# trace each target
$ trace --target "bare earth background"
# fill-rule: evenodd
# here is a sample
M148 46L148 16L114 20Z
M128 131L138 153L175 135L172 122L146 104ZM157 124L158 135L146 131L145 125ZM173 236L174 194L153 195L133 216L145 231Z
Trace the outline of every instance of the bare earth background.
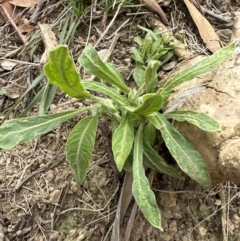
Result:
M116 173L116 169L113 165L108 139L108 120L104 118L101 121L92 162L86 180L82 186L77 186L72 173L64 157L64 144L70 131L80 117L71 120L49 133L33 140L27 144L18 146L11 150L0 150L0 241L11 240L59 240L77 241L86 240L90 241L111 240L111 231L124 173ZM159 231L151 226L138 211L134 221L130 241L221 241L235 241L240 240L240 197L239 188L233 183L227 183L206 188L200 186L187 176L183 182L161 174L154 173L152 187L155 192L162 215L162 224L164 232ZM86 10L81 18L74 17L69 21L68 30L76 21L80 22L69 46L72 56L76 60L87 42L94 44L101 38L96 50L103 52L113 43L110 60L124 75L131 86L131 71L134 67L129 48L135 45L132 39L136 36L144 36L138 25L149 27L150 19L159 19L143 8L123 6L116 16L117 5L113 10L110 6L107 14L101 1L97 1L97 5L86 4ZM42 67L39 63L46 47L43 43L44 38L37 26L33 31L29 26L23 35L26 40L25 47L13 27L4 19L2 14L0 18L0 115L2 119L9 109L26 90L32 81L42 73ZM170 27L175 37L188 46L195 55L202 54L209 54L187 9L182 1L159 1L170 22ZM70 11L70 7L66 2L63 6L56 1L45 1L39 23L43 24L54 25L52 29L58 43L60 41L62 28L66 19L66 12ZM69 97L58 91L48 112L53 113L76 108L89 104ZM232 17L233 12L238 10L239 1L213 1L220 9L216 9L207 1L201 5L220 16L227 16ZM9 118L15 118L24 110L33 98L48 81L44 80L26 96L22 100L19 106L10 114ZM221 35L222 45L228 43L231 32L231 24L224 24L210 17L209 21L217 33ZM16 11L21 14L21 18L25 21L30 19L37 6L17 7ZM120 240L124 240L125 232L134 202L132 202L123 221ZM3 58L13 59L18 61L14 67L8 69L4 63ZM164 148L161 153L170 164L175 165L174 161ZM102 39L103 33L114 16L114 23ZM169 69L159 71L159 75L162 79L167 76ZM38 104L30 111L29 115L38 115ZM6 96L1 93L4 89L12 90ZM174 66L180 61L175 58L171 60ZM77 67L81 74L87 76L82 70L76 62Z

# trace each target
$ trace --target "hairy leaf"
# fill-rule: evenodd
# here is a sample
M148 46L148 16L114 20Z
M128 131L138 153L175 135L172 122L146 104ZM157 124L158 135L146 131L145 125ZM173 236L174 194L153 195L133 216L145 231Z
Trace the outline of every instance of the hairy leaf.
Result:
M139 50L134 47L133 46L130 50L131 54L132 52L133 58L134 59L136 63L144 64L144 59L142 58L142 54Z
M88 107L77 110L68 111L60 113L41 116L37 116L15 119L7 121L0 127L0 148L7 149L13 148L15 146L22 143L25 143L37 136L48 132L66 121L71 118L85 111L91 109Z
M159 92L156 93L146 94L142 97L143 101L142 105L135 110L134 109L134 113L141 115L148 115L153 113L154 112L158 111L162 108L163 104L163 97L161 93Z
M158 80L158 76L157 71L160 65L160 62L155 60L150 60L145 71L144 82L144 91L145 89L147 93L152 92L153 92L157 85Z
M206 115L206 114L194 111L190 111L178 110L177 111L169 112L163 115L167 118L179 121L186 121L196 126L205 131L213 132L214 131L220 131L221 129L219 123L214 119L208 115Z
M140 50L144 59L144 61L147 61L147 56L149 52L150 52L152 47L153 41L152 37L150 33L147 33L144 39L143 43L140 47Z
M161 223L161 216L160 211L157 205L154 193L153 192L150 188L148 179L145 175L145 171L143 165L143 143L142 128L140 127L137 131L134 142L133 161L133 179L134 177L132 188L132 192L136 202L143 213L146 219L155 227L161 230L162 230Z
M115 162L119 171L121 171L126 160L128 156L131 151L134 139L134 128L132 124L131 117L130 115L126 114L124 118L122 120L120 124L114 132L113 134L112 141L112 148Z
M77 125L74 127L69 136L65 146L67 159L74 173L75 178L77 182L77 184L81 185L85 179L91 158L92 153L94 148L96 132L97 132L98 118L97 116L93 117L92 116L88 116L79 121Z
M148 142L151 146L153 146L156 138L156 129L154 125L152 123L148 122L144 127L143 131L143 135L144 137Z
M57 86L65 93L73 97L78 98L88 98L90 97L90 93L84 90L84 89L81 84L81 80L79 75L77 71L76 70L74 63L69 53L67 46L60 46L55 49L49 53L49 61L45 65L43 69L50 83Z
M170 122L168 122L162 114L158 113L158 114L152 116L148 118L155 127L160 130L165 143L168 149L178 164L181 169L193 179L202 185L209 186L211 183L210 175L207 167L205 162L202 157L192 145L185 139L183 135L180 134Z
M121 75L115 67L109 63L103 62L96 51L93 46L89 45L83 50L83 52L82 53L78 59L79 63L90 73L115 86L128 93L130 90L126 85Z
M110 97L111 97L112 100L124 105L131 105L131 103L124 97L118 93L115 89L111 88L106 85L103 84L99 82L91 81L82 81L82 84L85 89L98 92L106 95Z
M137 64L135 70L134 68L133 77L138 87L142 86L144 82L144 74L145 72L144 67L140 66L142 65Z
M150 168L159 172L167 174L175 178L179 179L183 179L179 172L175 169L167 164L162 158L150 145L146 139L144 142L144 153L143 151L144 157L144 162L143 160L144 165Z
M213 70L217 67L232 55L236 47L236 43L233 43L219 50L212 55L210 56L182 71L171 79L165 84L164 89L165 91L169 91L173 89L182 83L190 80L203 73L205 73Z

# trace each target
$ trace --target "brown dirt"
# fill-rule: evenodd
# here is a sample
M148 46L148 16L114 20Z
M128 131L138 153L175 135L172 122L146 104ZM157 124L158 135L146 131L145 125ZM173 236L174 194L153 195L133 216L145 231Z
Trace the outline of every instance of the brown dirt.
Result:
M85 183L80 186L76 185L72 172L64 157L64 144L71 129L79 118L75 118L51 132L24 145L20 145L13 149L0 151L0 240L59 240L76 241L87 240L91 241L110 240L111 234L111 229L124 173L117 174L113 165L107 137L103 130L107 128L106 120L102 118L91 165ZM159 231L151 226L138 210L129 241L196 241L217 241L224 240L235 241L240 240L240 199L239 188L231 182L209 188L203 188L188 177L183 181L179 181L155 172L152 187L155 192L162 215L162 224L164 232ZM106 36L111 36L126 20L131 19L120 30L120 37L109 60L124 74L130 84L131 79L130 74L134 66L129 53L130 47L134 45L133 38L138 35L143 35L136 25L147 26L147 20L152 14L131 15L137 11L141 13L143 9L124 7L120 12ZM0 96L0 117L4 116L9 108L15 104L19 96L24 93L28 86L42 71L42 66L27 65L18 63L13 70L9 71L0 67L0 90L7 88L11 90L14 96ZM183 40L196 53L206 53L204 46L184 5L173 1L163 1L165 5L164 9L168 17L172 16L172 24L175 36L181 39L184 30L186 36ZM103 15L99 10L94 15L91 29L89 29L90 12L88 11L80 24L70 48L75 60L84 47L90 30L89 42L96 43L104 29L102 22ZM1 34L1 57L5 56L9 52L22 46L12 27L3 20L0 14ZM53 103L50 108L49 113L58 112L62 110L76 109L87 104L70 98L58 91ZM30 49L25 50L21 53L12 55L13 59L38 63L43 52L43 46L40 38L36 39L33 33L28 33L29 39L35 39L35 50L33 60L29 59ZM27 96L8 118L15 118L25 108L46 82L44 80ZM53 23L59 15L63 14L64 8L60 6L56 11L40 20L41 23ZM133 205L133 200L123 220L121 230L121 240L123 240ZM104 38L96 49L101 50L109 47L112 39ZM106 25L108 25L115 13L110 9ZM213 22L217 30L230 28ZM39 106L37 104L32 110L30 115L37 115ZM30 16L31 10L26 10L23 14L26 18ZM53 1L45 3L45 8L50 7ZM59 38L59 29L55 28L55 35ZM233 2L231 7L237 9L237 3ZM165 76L167 72L162 71L158 75ZM173 160L168 158L169 163L175 165Z

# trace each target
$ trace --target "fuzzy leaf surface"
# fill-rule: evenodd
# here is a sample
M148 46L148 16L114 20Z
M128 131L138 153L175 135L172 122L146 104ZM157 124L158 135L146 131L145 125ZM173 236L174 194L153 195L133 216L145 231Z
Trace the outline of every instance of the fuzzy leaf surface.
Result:
M133 77L138 87L142 86L144 82L144 79L145 75L144 77L145 72L144 68L139 64L137 64L135 70L134 68Z
M219 123L213 118L206 114L194 111L190 111L178 110L177 111L169 112L163 115L168 119L171 119L179 121L186 121L192 124L205 131L214 132L212 131L217 131L221 130Z
M143 213L146 219L155 227L161 230L162 230L161 223L161 216L160 211L156 202L156 200L155 196L153 192L150 188L149 182L146 176L145 175L145 170L143 166L143 143L142 128L138 128L137 132L135 136L134 144L133 159L133 179L132 192L136 202Z
M230 57L233 53L236 47L236 43L233 43L219 50L212 55L210 56L182 71L167 82L163 87L165 91L169 91L173 89L182 83L190 80L201 74L214 70L216 68L222 63Z
M145 94L143 97L142 95L143 101L142 105L135 110L134 109L134 113L141 115L148 115L153 113L154 112L158 111L162 108L163 104L163 97L161 93L159 92L155 93Z
M124 105L131 105L131 103L124 97L118 93L115 89L111 88L106 85L103 84L99 82L91 81L84 81L83 79L82 83L83 87L88 90L95 91L104 94L108 96L114 101L116 101Z
M114 132L113 134L112 141L112 148L115 162L119 171L121 171L126 160L131 151L134 139L134 129L130 115L126 114L122 120L120 124Z
M145 71L144 82L144 89L145 89L147 93L152 92L153 92L157 85L158 80L158 76L157 71L160 65L160 62L155 60L150 60Z
M28 142L35 137L39 135L45 134L66 121L71 118L89 109L89 107L84 108L79 109L81 110L68 111L60 113L40 116L27 117L23 118L14 119L4 122L4 124L0 126L0 148L6 149L10 149L19 144Z
M65 146L67 159L74 173L75 178L77 182L77 184L81 185L85 179L91 158L92 153L94 148L96 133L97 132L98 118L97 116L93 117L92 116L88 116L79 121L77 125L74 127L69 136Z
M113 85L128 93L130 90L126 85L121 75L117 69L112 65L108 63L102 61L94 47L90 45L88 45L83 51L79 58L78 57L78 61L84 68L86 70L93 75L100 78Z
M90 97L90 93L85 90L81 84L81 80L79 75L77 71L76 70L74 63L69 53L67 46L60 46L55 49L49 53L49 61L45 64L44 68L44 72L47 77L49 82L54 85L58 86L63 92L73 97L78 98L88 98Z
M182 177L178 171L172 167L168 165L167 164L163 159L150 145L147 140L144 140L144 153L143 151L144 157L144 165L145 165L150 168L159 172L167 174L173 177L178 179L182 179Z
M193 179L197 181L200 184L204 186L209 186L211 183L210 175L208 169L204 160L201 155L197 151L176 129L170 122L168 122L162 114L158 113L159 114L153 115L149 119L161 133L165 143L168 149L182 170Z
M145 64L144 63L144 59L142 58L142 54L137 48L133 47L130 49L131 54L132 52L133 58L137 63Z
M148 142L151 146L153 146L156 138L156 129L154 125L151 123L149 122L144 126L143 131L143 135L144 137Z

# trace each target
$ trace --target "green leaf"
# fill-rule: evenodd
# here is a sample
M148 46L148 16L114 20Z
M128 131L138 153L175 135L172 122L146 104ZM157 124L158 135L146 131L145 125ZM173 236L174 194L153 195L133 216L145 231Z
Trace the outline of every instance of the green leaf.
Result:
M150 60L145 71L144 82L144 91L145 89L147 93L152 92L154 91L157 85L158 81L158 76L157 71L160 65L160 62L155 60Z
M155 142L156 136L156 129L154 125L152 123L148 122L144 127L143 131L143 135L144 137L148 142L151 146L153 146Z
M37 116L21 118L10 120L5 122L0 128L0 148L6 149L10 149L19 144L28 142L30 140L39 135L44 134L50 131L61 124L65 122L69 119L81 113L90 109L90 107L86 107L78 110L73 110L60 113L41 116Z
M144 153L143 151L144 162L143 160L144 165L150 168L159 172L167 174L175 178L179 179L183 179L180 173L175 169L167 164L162 158L150 145L147 140L144 140Z
M95 91L106 95L110 97L111 97L112 100L124 105L131 105L131 102L123 96L118 93L115 89L111 88L106 85L103 84L99 82L91 81L84 81L83 79L82 83L83 87L88 90Z
M36 86L44 79L45 75L43 73L41 74L33 80L29 87L27 89L15 103L14 105L9 108L7 112L4 116L4 119L7 119L12 111L18 106L26 95Z
M159 92L156 93L146 94L140 98L144 99L142 105L135 110L134 109L134 113L141 115L148 115L154 112L158 111L162 108L163 104L163 97L161 93Z
M140 126L137 131L134 142L133 163L133 179L132 192L136 202L143 213L146 219L155 227L161 230L162 232L161 221L161 216L160 211L157 205L154 193L153 192L150 188L148 179L145 175L145 171L143 165L143 141L142 130L141 126Z
M169 61L174 55L174 51L171 49L173 48L169 49L167 47L167 51L168 51L163 57L162 54L163 53L160 54L162 57L161 56L161 61L162 65ZM155 57L157 56L153 56L153 59L157 58Z
M131 151L134 139L134 128L132 124L131 116L127 113L122 120L120 124L114 132L113 134L112 141L112 148L115 162L119 171L121 171L126 160L128 156Z
M159 91L163 97L163 103L165 103L168 99L171 94L175 92L173 91L166 92L164 89L160 88L162 89L159 89L158 93Z
M171 154L174 158L178 164L181 169L193 179L202 185L207 186L211 185L211 181L208 169L205 162L202 157L197 151L184 137L184 136L179 133L170 122L168 122L162 114L158 113L147 117L150 122L158 129L159 129L166 145Z
M33 108L34 105L38 103L41 99L45 90L46 87L42 87L41 90L39 90L31 101L28 105L18 117L18 118L25 117L29 111Z
M10 90L8 89L4 89L0 91L0 95L3 95L8 96L10 92Z
M148 35L152 37L156 42L157 38L157 34L159 34L158 28L157 30L156 28L153 32L151 29L146 28L142 26L138 26L140 29L146 32L147 32Z
M49 82L54 85L58 86L63 92L73 97L78 98L88 98L90 97L90 93L84 90L84 89L81 84L81 80L79 75L77 71L76 70L74 63L69 53L67 46L60 46L55 49L49 53L49 61L45 64L44 68L44 72L47 77Z
M130 90L126 85L121 75L115 67L109 63L103 62L96 51L93 46L89 45L83 50L83 51L79 58L78 59L79 62L84 68L86 70L93 75L100 78L113 85L128 93L129 93Z
M137 63L135 70L134 68L133 77L138 87L141 87L142 86L144 82L144 78L145 78L144 76L145 72L144 67L138 64Z
M217 67L232 55L236 47L236 43L233 43L219 50L212 55L208 57L188 68L182 71L171 79L165 84L164 89L165 91L169 91L173 89L177 86L184 82L188 81L203 73L205 73L213 70Z
M162 37L158 37L154 42L152 46L151 52L151 56L152 56L158 52L162 49L163 49L163 39Z
M219 123L213 118L206 114L195 111L191 111L177 110L178 111L169 112L163 115L168 119L171 119L179 121L186 121L192 124L205 131L213 132L214 131L220 131L221 129Z
M132 47L131 49L130 47L130 52L133 56L133 58L135 61L135 62L139 63L144 64L144 59L142 58L142 54L139 50L134 47Z
M138 44L140 47L143 43L143 39L141 37L137 36L135 37L134 38L134 42Z
M65 146L67 159L74 173L75 178L77 182L77 184L81 185L85 179L91 158L92 153L94 148L96 133L97 132L98 118L97 116L93 117L92 116L88 116L79 121L77 125L74 127L69 136Z
M133 151L131 151L124 164L123 169L129 172L132 172L133 158Z

